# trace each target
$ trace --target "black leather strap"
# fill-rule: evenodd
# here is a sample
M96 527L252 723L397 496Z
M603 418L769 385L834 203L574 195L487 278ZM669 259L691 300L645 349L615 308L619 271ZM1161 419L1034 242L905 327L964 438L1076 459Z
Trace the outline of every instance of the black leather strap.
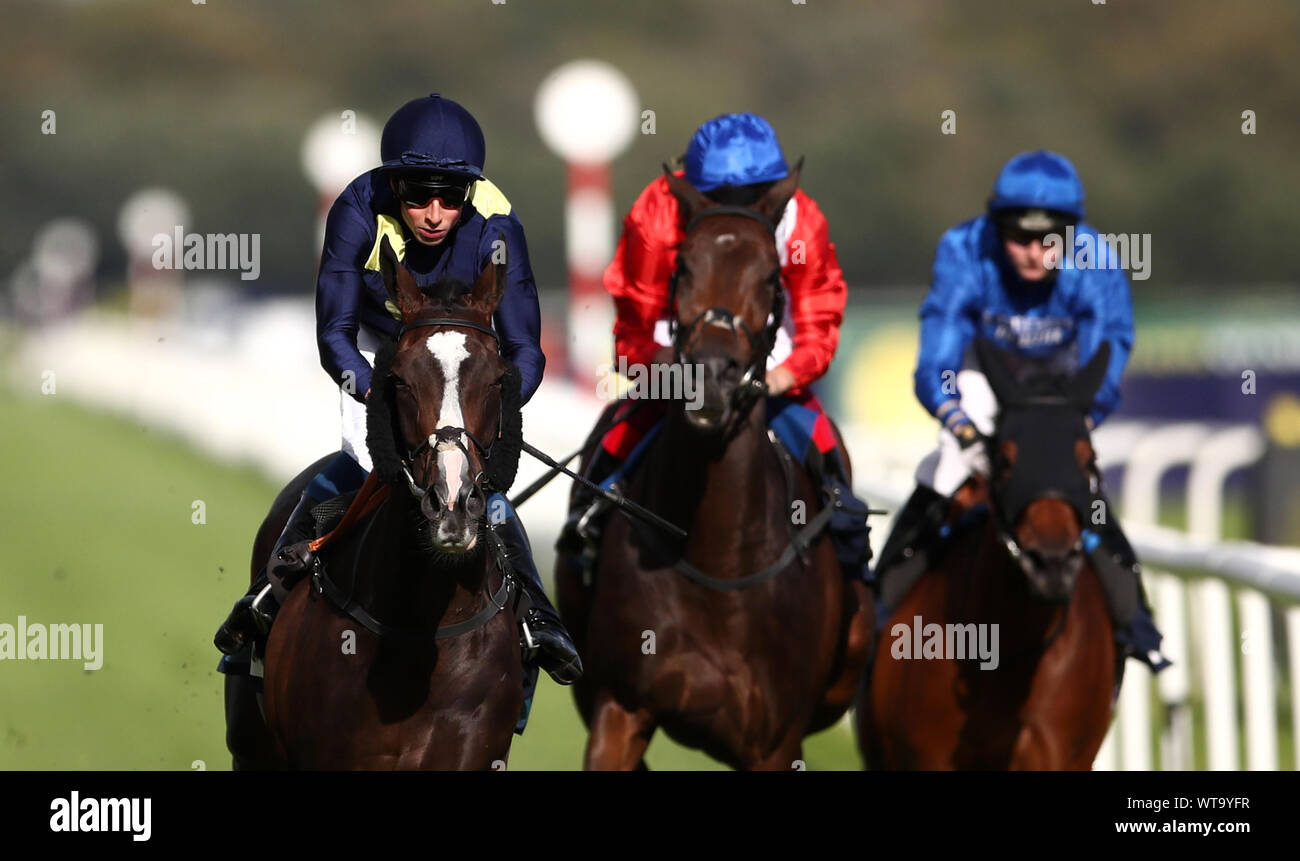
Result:
M500 340L497 332L490 327L471 321L453 318L426 318L404 323L398 330L398 338L407 332L417 328L437 326L449 326L474 329L490 335L499 344Z
M729 205L720 205L705 208L696 213L688 222L683 233L689 233L702 220L709 217L728 215L740 216L757 221L764 226L771 235L775 236L775 226L767 217L753 209L745 206Z
M733 591L753 587L773 577L782 571L797 558L807 565L806 551L826 527L834 513L843 503L837 498L831 498L824 501L823 509L799 530L790 532L789 541L777 560L756 573L737 578L718 578L710 575L680 557L673 564L673 569L692 582L720 591ZM628 518L632 528L651 544L662 550L658 534L634 518ZM788 495L793 496L793 474L786 471L785 452L769 434L770 444L781 462L787 483Z
M412 640L416 641L432 639L441 640L455 637L479 628L517 599L519 586L500 545L500 540L489 527L487 531L494 556L502 573L502 582L496 592L489 596L487 604L469 619L434 629L423 627L404 627L388 624L375 617L357 602L351 592L347 593L329 577L328 569L318 555L314 561L313 581L319 593L324 595L330 602L373 633L384 638ZM371 515L357 548L356 561L361 560L371 526L378 520L378 510ZM381 507L388 505L386 500Z

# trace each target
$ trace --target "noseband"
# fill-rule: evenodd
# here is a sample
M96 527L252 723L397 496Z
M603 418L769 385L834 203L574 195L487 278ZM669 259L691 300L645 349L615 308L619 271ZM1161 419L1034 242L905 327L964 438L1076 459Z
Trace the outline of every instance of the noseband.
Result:
M743 320L729 309L720 307L708 307L687 325L678 325L676 298L682 267L679 254L678 266L670 281L668 313L670 333L676 361L680 362L684 356L683 349L700 326L709 325L740 332L746 336L753 358L732 395L733 407L765 391L764 373L767 359L775 344L776 334L782 325L786 298L778 270L767 281L773 288L773 304L767 325L756 335ZM761 223L775 242L775 227L771 221L759 212L744 206L725 205L706 208L695 214L685 227L684 235L689 235L705 218L723 215L741 216Z
M433 435L438 444L452 443L465 455L467 463L471 462L470 453L461 438L462 434L469 439L478 450L485 466L489 463L491 447L495 440L490 440L486 446L466 428L447 425L436 428ZM426 327L456 327L473 329L490 335L500 351L500 339L498 333L492 328L475 322L453 318L425 318L404 324L398 329L397 340L409 331ZM429 493L415 482L411 469L412 464L427 449L433 448L427 437L416 447L408 450L406 457L401 458L410 491L418 499L422 499ZM481 490L479 483L485 472L481 472L473 478L473 485ZM502 417L498 417L498 434L502 427ZM499 404L499 408L504 412L504 404Z

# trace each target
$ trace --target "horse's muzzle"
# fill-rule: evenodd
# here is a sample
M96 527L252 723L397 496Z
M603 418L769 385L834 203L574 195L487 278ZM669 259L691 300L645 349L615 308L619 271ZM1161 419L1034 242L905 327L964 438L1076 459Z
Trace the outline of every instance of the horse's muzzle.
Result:
M1062 553L1048 553L1040 550L1024 548L1020 560L1020 565L1027 578L1034 593L1044 600L1053 603L1061 603L1069 600L1083 566L1084 555L1081 544L1077 543Z
M715 355L692 360L702 371L697 384L702 388L702 395L697 408L683 410L688 425L696 430L707 433L718 432L727 426L735 410L737 388L741 378L740 362L736 358L725 355Z
M467 482L461 486L455 505L447 506L444 491L439 494L437 486L423 497L420 507L422 513L429 523L430 535L433 547L440 552L454 554L467 553L475 548L486 510L486 500L483 492L476 484Z

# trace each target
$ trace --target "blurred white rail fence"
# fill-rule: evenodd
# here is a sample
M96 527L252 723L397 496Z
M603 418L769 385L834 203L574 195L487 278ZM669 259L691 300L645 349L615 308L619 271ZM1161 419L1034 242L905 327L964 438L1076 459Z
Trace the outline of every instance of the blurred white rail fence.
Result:
M1256 426L1189 423L1154 425L1108 421L1094 440L1102 466L1122 466L1121 520L1144 564L1144 579L1167 654L1176 664L1154 680L1143 664L1129 660L1115 722L1095 764L1102 769L1194 768L1191 703L1203 704L1202 732L1208 769L1281 769L1276 728L1281 717L1276 684L1280 663L1274 649L1274 618L1284 619L1294 744L1300 737L1300 550L1221 540L1224 484L1231 474L1258 461L1265 445ZM23 342L8 377L16 388L38 394L47 370L57 374L57 394L111 409L178 435L214 455L252 462L275 478L287 479L316 457L339 446L338 393L318 365L311 300L287 300L239 307L218 296L181 320L134 322L94 313L31 334ZM897 510L912 490L914 467L935 442L932 434L883 435L870 428L844 426L844 434L854 461L855 485L871 504ZM579 446L601 408L594 394L551 376L525 409L525 432L532 443L558 457ZM522 512L535 548L549 547L563 522L568 483L554 480ZM1187 466L1187 533L1156 526L1161 478L1172 468ZM527 456L521 462L516 488L523 488L545 469ZM889 530L889 517L873 521L873 544L878 552ZM1236 620L1230 595L1236 589Z
M1144 582L1158 627L1164 635L1162 650L1175 663L1155 679L1144 664L1128 660L1115 720L1095 763L1096 769L1185 770L1195 767L1191 702L1200 699L1206 768L1213 770L1296 768L1295 753L1289 762L1281 761L1277 729L1282 716L1276 684L1280 663L1274 649L1274 618L1282 618L1286 631L1286 666L1290 671L1292 743L1300 742L1300 584L1300 549L1222 540L1224 489L1229 476L1258 462L1265 449L1258 427L1194 422L1163 424L1113 421L1100 428L1094 440L1102 467L1123 467L1119 495L1110 487L1112 501L1120 506L1122 523L1144 566ZM880 440L864 429L845 430L855 461L855 484L872 504L897 509L912 489L911 469L934 440ZM1160 482L1170 469L1187 467L1187 532L1157 526ZM887 519L873 524L873 546L880 548L891 524ZM1237 614L1234 620L1232 590L1236 593Z
M315 337L315 319L312 299L286 299L239 305L216 297L209 307L172 320L135 319L92 312L24 336L6 380L17 390L39 396L46 372L54 372L57 399L66 398L123 415L184 440L216 458L249 464L276 480L286 481L316 458L340 447L339 391L321 368ZM578 448L602 408L593 390L580 390L553 373L524 409L524 428L530 442L558 458ZM563 524L569 482L558 479L539 492L521 513L534 546L548 549ZM521 490L546 470L538 461L522 456L514 489Z

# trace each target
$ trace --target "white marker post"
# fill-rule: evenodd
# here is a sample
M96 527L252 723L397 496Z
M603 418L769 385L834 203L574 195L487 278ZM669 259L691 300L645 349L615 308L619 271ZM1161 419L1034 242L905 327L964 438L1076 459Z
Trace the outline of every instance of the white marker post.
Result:
M583 385L595 385L597 368L612 361L610 334L614 317L612 303L603 295L602 274L613 255L615 215L609 162L626 148L635 135L640 115L637 96L628 78L612 65L596 60L576 60L557 68L541 83L535 101L535 118L543 141L567 163L568 182L565 217L567 266L570 287L568 321L570 378Z
M36 319L43 323L55 322L90 304L94 298L94 272L99 259L99 241L91 224L83 219L72 217L63 217L47 223L38 232L34 240L31 260L36 276L37 291L35 311Z
M186 233L192 232L189 207L179 195L170 189L154 187L137 191L123 204L118 217L118 234L128 254L129 309L132 316L173 317L179 312L179 289L183 279L181 262L184 249L174 249L175 268L159 268L154 266L155 237L161 235L171 238L179 227Z
M329 210L338 196L353 179L380 164L380 129L367 116L351 111L341 111L323 115L310 126L302 143L301 162L304 172L318 192L318 217L315 247L319 254L323 244L326 220Z

